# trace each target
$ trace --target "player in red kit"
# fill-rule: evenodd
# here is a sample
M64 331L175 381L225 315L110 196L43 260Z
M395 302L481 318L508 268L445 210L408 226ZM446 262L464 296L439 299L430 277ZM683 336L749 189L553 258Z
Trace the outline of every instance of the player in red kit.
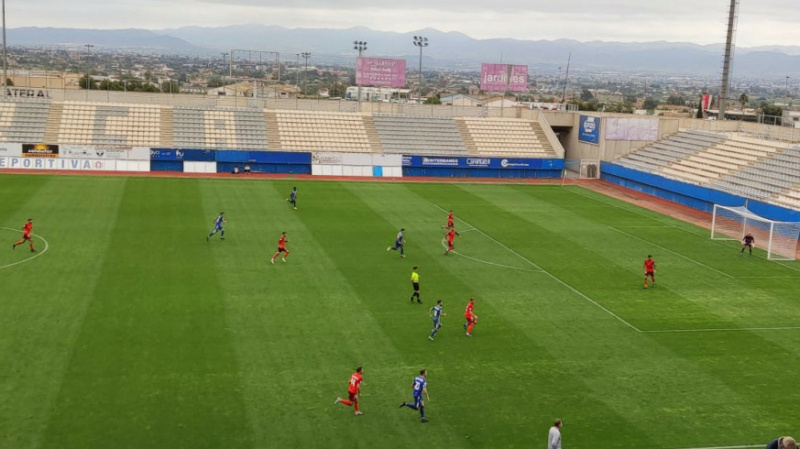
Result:
M648 276L651 278L653 287L656 285L655 279L655 275L656 265L654 260L652 260L652 256L648 255L646 260L644 262L645 273L644 280L644 288L646 289L649 287L647 282Z
M341 403L347 406L353 406L355 410L355 415L362 415L362 413L359 409L359 404L358 399L360 391L360 386L363 379L363 369L360 365L351 376L349 383L348 396L347 400L340 398L335 399L335 404Z
M271 259L271 263L275 264L274 261L280 253L284 253L281 261L286 262L286 258L288 257L289 253L285 246L288 241L286 237L286 232L282 232L282 234L278 242L278 247L276 252Z
M464 314L466 321L463 326L466 330L466 336L470 337L472 332L473 326L477 323L478 316L473 313L475 299L476 298L472 297L466 307L465 314Z
M450 251L454 250L454 245L453 241L456 235L457 236L461 236L458 232L451 228L449 232L446 234L447 242L448 242L447 249L444 255L448 255Z
M12 249L16 249L16 246L22 245L25 241L29 241L30 251L35 252L31 235L32 231L32 219L29 218L23 228L22 227L23 232L23 236L21 240L17 242L12 245Z
M452 210L448 213L447 220L447 225L442 227L444 228L442 229L452 229L454 226L454 214Z

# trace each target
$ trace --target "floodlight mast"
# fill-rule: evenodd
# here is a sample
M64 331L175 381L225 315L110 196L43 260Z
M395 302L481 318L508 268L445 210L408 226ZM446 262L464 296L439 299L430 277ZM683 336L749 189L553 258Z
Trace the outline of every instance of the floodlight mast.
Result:
M413 45L419 48L419 87L418 98L421 99L422 91L422 58L423 48L424 48L429 46L429 41L427 37L421 36L413 36Z
M367 42L365 41L358 41L358 40L353 42L354 47L353 48L358 51L358 58L362 57L362 52L367 50ZM358 101L361 102L361 87L359 84L357 87L357 91Z
M730 78L732 62L734 50L734 42L738 13L739 0L730 0L728 23L722 75L722 83L720 91L718 120L725 120L725 111L730 83Z

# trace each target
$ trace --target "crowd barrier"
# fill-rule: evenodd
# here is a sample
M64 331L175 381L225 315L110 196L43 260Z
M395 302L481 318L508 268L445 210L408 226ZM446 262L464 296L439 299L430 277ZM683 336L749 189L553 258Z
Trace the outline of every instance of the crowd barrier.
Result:
M312 153L312 175L337 176L376 177L402 177L402 163L403 157L399 155L371 154L339 153Z
M483 157L450 157L405 155L402 162L404 176L441 177L478 177L501 178L560 178L564 167L564 159L507 158Z
M130 171L143 172L150 171L150 148L138 147L124 149L66 145L23 144L15 143L2 143L0 147L0 169L57 170L80 171Z
M254 173L322 175L326 176L389 177L396 178L405 176L436 177L554 178L560 178L564 165L563 159L504 158L486 157L460 157L341 153L325 152L318 153L298 152L216 150L157 148L107 148L90 146L0 143L0 169L145 172L152 171L169 171L191 173L222 173L243 172L247 169Z
M642 172L608 162L601 162L602 179L621 186L707 212L712 214L714 203L726 206L741 206L746 203L749 210L770 220L795 222L800 221L800 211L793 210L756 200L746 198L702 186L685 183L653 174Z

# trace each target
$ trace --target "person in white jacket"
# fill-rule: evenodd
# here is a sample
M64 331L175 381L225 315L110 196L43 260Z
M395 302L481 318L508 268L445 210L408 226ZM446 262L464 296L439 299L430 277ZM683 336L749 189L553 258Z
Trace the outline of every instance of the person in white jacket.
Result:
M561 434L560 430L562 426L562 422L560 419L556 419L553 426L550 428L548 438L548 449L561 449Z

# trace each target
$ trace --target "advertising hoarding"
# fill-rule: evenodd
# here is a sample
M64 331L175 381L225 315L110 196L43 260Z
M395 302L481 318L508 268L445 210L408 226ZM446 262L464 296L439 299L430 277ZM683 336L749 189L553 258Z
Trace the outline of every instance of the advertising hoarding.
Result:
M378 58L358 57L356 67L356 84L360 86L393 87L401 87L405 86L406 61L402 59L392 59Z
M578 137L579 141L595 144L599 144L600 137L601 117L581 115L580 118L580 124Z
M482 64L480 86L482 90L489 91L497 91L526 92L528 83L528 65L490 64Z

